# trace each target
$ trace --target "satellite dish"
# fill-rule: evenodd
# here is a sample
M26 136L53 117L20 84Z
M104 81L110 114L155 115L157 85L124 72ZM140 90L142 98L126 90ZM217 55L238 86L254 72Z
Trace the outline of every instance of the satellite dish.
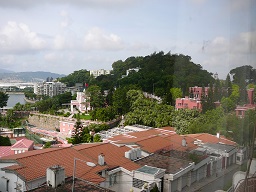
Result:
M96 165L92 162L86 162L87 165L91 167L95 167Z

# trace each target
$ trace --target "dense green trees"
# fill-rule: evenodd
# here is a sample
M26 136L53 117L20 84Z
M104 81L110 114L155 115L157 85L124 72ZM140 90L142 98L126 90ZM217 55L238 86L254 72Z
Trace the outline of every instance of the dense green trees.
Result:
M77 83L82 83L84 85L89 82L91 77L90 76L90 72L84 69L80 69L82 70L75 71L67 76L65 77L64 77L57 79L61 82L65 83L68 87L72 87L73 86Z
M6 137L0 136L0 146L11 146L10 138L8 137Z
M104 106L104 103L105 101L100 87L96 85L91 85L91 87L90 85L86 91L86 93L88 96L91 107L95 108L93 109L99 108Z
M188 133L187 129L189 125L191 120L199 115L199 112L194 110L181 110L175 111L173 106L168 105L159 103L152 99L148 99L143 96L142 92L134 90L130 90L127 94L127 96L131 101L131 105L130 112L127 113L126 118L125 124L140 124L153 127L157 127L172 126L176 128L177 133Z
M96 134L94 133L96 133L103 130L107 130L109 127L105 124L91 124L88 126L84 127L78 115L77 120L75 126L75 127L72 133L72 137L69 139L68 140L69 143L76 144L83 143L100 142L101 140L101 139L100 135Z
M165 103L172 103L172 96L169 89L176 87L182 90L183 95L188 95L188 87L193 86L208 86L209 83L213 81L212 74L202 69L202 66L198 64L194 64L191 60L191 57L180 54L180 55L166 53L162 52L152 54L144 57L132 57L128 58L124 61L117 61L112 64L113 69L112 73L115 78L116 84L115 82L116 87L123 87L129 85L135 85L141 88L141 90L146 92L153 93L158 96L162 97ZM133 68L139 68L138 72L129 73L129 75L122 78L121 79L122 75L126 75L126 70L130 69Z
M83 126L79 116L78 114L76 122L74 126L74 130L72 132L72 144L77 144L82 142L82 136L83 136L82 134L83 130Z
M66 93L58 95L55 96L51 98L49 97L39 101L35 103L34 107L39 111L39 112L44 113L48 112L53 115L57 113L57 110L61 108L62 106L62 104L70 103L71 99L72 101L72 96L70 92L66 92Z
M14 128L17 127L21 126L22 122L22 119L20 118L15 117L14 112L14 110L13 109L9 109L6 114L7 115L1 115L0 113L0 127Z
M235 68L230 71L231 76L232 74L233 79L233 83L234 83L241 87L245 87L247 85L251 83L256 84L256 69L253 69L253 67L248 65L243 65L245 66L242 66Z
M115 118L116 113L116 109L114 107L110 106L102 108L97 108L91 111L90 113L92 120L96 120L106 122L111 120Z
M7 102L9 98L9 95L5 93L0 91L0 108L2 108L6 106L7 106Z

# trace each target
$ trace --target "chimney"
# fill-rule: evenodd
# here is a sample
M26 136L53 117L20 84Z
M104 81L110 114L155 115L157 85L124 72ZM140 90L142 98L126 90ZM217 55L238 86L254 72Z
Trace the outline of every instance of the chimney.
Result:
M182 146L185 147L187 146L187 143L185 137L182 139Z
M254 94L254 88L250 88L252 89L248 89L247 91L249 103L251 105L255 104L254 103L253 99L255 98L253 98Z
M104 154L102 153L100 153L98 157L98 164L102 166L105 165Z
M46 176L47 186L51 186L53 188L57 188L59 186L64 184L65 182L65 172L64 167L58 166L60 165L56 165L51 167L50 167L46 169Z

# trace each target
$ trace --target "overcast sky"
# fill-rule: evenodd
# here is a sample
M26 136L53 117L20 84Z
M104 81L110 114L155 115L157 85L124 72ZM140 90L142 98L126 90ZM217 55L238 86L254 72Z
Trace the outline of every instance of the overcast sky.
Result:
M228 72L237 66L250 65L256 68L256 0L0 0L0 68L16 71L48 71L63 74L69 74L76 70L85 69L89 70L104 69L112 69L112 62L119 60L124 60L131 56L144 56L160 51L183 54L191 56L194 63L201 64L203 68L213 73L217 72L220 78L225 78Z

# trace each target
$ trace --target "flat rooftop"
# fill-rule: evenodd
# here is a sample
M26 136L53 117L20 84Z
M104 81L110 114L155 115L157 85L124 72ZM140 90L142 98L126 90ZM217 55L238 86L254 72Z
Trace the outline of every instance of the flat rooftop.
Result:
M193 161L191 161L174 157L162 154L156 153L155 154L147 156L147 157L137 160L139 161L134 161L138 164L142 166L146 166L145 165L157 168L166 169L165 173L170 174L174 174L178 172L183 168L190 166ZM153 169L152 171L154 171Z

